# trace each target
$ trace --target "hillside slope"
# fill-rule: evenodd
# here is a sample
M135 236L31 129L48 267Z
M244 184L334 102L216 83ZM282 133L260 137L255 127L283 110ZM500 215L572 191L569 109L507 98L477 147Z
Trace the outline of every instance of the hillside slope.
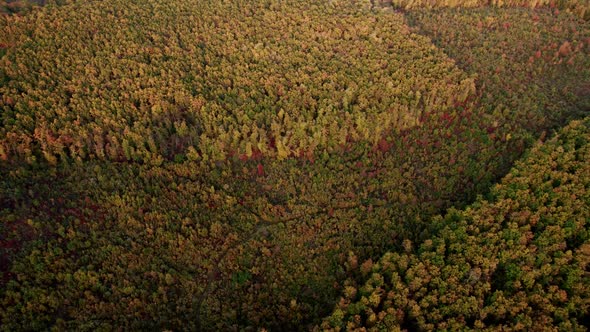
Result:
M438 228L434 237L419 244L415 252L409 240L405 244L406 252L388 252L378 262L367 261L361 265L360 272L369 279L361 287L347 286L334 312L322 325L322 329L352 331L363 328L376 331L405 329L434 330L448 329L455 330L473 329L482 330L541 330L556 329L562 331L582 330L586 328L590 299L590 278L588 268L590 261L590 238L587 224L590 218L590 118L580 121L574 121L546 143L537 145L524 160L518 162L508 175L492 189L489 200L480 199L465 210L452 210L443 218L433 219L433 227Z

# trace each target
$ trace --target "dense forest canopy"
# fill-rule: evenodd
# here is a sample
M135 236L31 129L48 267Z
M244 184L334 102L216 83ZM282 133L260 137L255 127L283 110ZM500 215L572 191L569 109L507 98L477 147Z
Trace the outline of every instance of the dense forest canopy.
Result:
M403 251L386 253L378 262L367 261L359 267L359 272L367 277L366 283L356 286L352 280L344 289L343 296L333 314L323 322L322 327L329 330L353 330L364 326L372 330L398 330L402 327L421 330L467 329L512 330L544 330L551 327L569 331L586 329L588 316L590 281L587 274L590 261L590 247L587 223L590 217L590 117L582 121L574 121L549 141L535 146L526 158L515 166L500 183L492 188L488 199L478 199L471 207L460 211L451 209L444 218L440 217L431 220L437 235L417 245L416 250L408 240Z
M582 330L588 328L588 249L589 191L590 29L586 1L348 1L70 0L0 3L0 330L57 330L161 329L166 330L331 330L534 329Z

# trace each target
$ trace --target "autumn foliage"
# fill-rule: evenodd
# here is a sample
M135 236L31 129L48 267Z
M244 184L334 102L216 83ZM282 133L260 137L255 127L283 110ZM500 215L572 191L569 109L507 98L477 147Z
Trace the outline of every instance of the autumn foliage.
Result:
M381 6L393 6L402 9L445 8L470 8L493 7L503 8L516 7L521 7L535 9L542 9L547 8L559 13L560 9L577 16L586 20L590 18L590 5L587 1L579 0L378 0L377 3Z
M502 181L492 189L488 199L481 198L464 210L451 210L443 217L433 218L432 226L436 235L414 246L407 240L404 251L387 253L377 263L367 262L358 269L367 279L366 283L357 286L353 282L344 287L341 299L330 317L326 318L320 328L326 330L415 330L460 330L467 329L504 330L555 330L570 331L583 329L589 313L590 303L590 278L587 273L590 262L590 240L587 223L590 219L589 192L590 174L590 119L573 122L546 143L535 146L527 157L518 163Z
M541 325L582 329L586 313L585 244L587 121L574 122L556 137L553 131L586 115L590 105L590 29L588 22L564 10L488 7L473 9L396 10L366 1L264 1L140 0L86 1L54 1L0 17L0 330L189 330L210 331L362 328L445 329L513 327L534 330ZM510 171L514 163L528 153L530 157Z

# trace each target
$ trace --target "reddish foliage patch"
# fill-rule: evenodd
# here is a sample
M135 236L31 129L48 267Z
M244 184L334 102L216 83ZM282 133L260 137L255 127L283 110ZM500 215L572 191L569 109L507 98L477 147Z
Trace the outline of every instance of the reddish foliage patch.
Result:
M391 148L392 144L388 142L387 141L385 138L381 138L378 143L377 146L378 150L382 152L386 152Z
M264 176L265 172L264 171L263 165L259 163L257 166L257 175L260 176Z

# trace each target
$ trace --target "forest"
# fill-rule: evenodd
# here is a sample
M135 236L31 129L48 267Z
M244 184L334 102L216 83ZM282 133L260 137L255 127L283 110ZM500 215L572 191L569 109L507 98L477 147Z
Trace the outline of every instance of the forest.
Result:
M587 0L167 0L84 0L0 1L0 331L188 330L193 331L431 331L435 330L580 331L590 329L590 140L590 5Z

